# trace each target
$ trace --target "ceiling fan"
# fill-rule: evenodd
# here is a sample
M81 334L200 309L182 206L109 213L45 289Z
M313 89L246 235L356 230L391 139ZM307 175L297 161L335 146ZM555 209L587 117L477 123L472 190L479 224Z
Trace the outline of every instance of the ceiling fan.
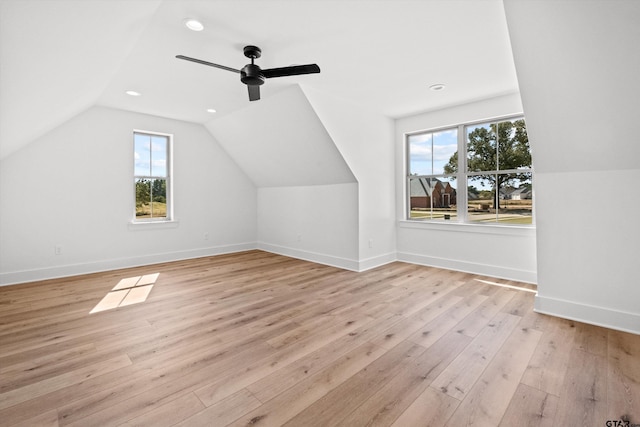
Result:
M202 60L181 55L177 55L176 58L185 60L237 73L239 73L241 81L248 86L249 101L255 101L260 99L260 85L264 84L265 79L269 78L289 76L306 74L319 73L320 69L317 64L299 65L267 69L262 70L258 65L254 64L254 60L261 57L261 49L256 46L249 45L244 47L244 55L251 59L251 64L247 64L240 70Z

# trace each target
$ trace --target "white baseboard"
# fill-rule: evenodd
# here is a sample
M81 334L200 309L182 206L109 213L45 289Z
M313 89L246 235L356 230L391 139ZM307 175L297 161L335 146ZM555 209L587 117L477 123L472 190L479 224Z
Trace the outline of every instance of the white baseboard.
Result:
M359 271L359 262L356 260L344 258L323 254L287 247L261 242L257 242L257 249L281 255L322 264L353 271Z
M640 335L640 314L625 312L608 308L578 303L555 298L551 298L538 295L535 298L534 311L540 313L568 319L621 331Z
M428 256L424 255L402 252L398 252L396 260L415 264L441 268L465 272L527 283L537 284L537 272L521 270L486 264L474 263L458 260Z
M397 260L395 253L390 253L362 260L356 260L339 257L296 249L262 242L258 242L257 249L281 255L331 266L357 272L361 272L393 262Z
M395 252L393 252L362 260L359 261L359 272L361 272L385 265L398 260Z
M51 279L112 270L160 263L238 252L256 249L256 242L229 245L219 246L183 251L155 254L124 258L105 260L83 263L12 272L0 273L0 286Z
M530 283L536 283L536 273L481 264L477 264L408 253L389 253L362 260L344 258L261 242L243 243L190 250L115 259L21 271L0 273L0 286L58 278L105 271L208 256L245 251L255 249L353 271L360 272L375 268L396 261L400 261L422 265L442 268Z

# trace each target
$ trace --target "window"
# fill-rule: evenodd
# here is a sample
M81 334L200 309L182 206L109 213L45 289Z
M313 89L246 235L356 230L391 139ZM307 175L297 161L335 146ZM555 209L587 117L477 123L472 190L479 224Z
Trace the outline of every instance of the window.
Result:
M473 222L491 222L525 224L532 224L532 180L531 155L524 118L519 119L465 126L466 146L467 186L469 195L468 208L468 221Z
M497 120L484 123L460 125L454 128L418 133L407 135L407 196L408 218L414 220L453 221L475 223L514 224L532 224L533 200L533 171L529 144L524 117L511 119ZM458 183L462 183L468 189L460 194Z
M458 147L457 138L458 130L455 128L407 136L408 144L409 160L408 164L409 174L408 186L409 196L409 210L411 219L426 219L449 220L457 218L457 183L456 175L450 173L446 174L445 167L453 156L457 156Z
M146 132L134 131L134 179L135 213L134 221L138 222L161 221L171 220L171 170L171 135Z

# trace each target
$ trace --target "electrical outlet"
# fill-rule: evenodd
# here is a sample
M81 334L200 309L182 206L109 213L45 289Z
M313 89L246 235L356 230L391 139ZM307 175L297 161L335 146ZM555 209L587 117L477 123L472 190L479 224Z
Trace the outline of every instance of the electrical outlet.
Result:
M209 233L207 232L206 231L203 235L203 239L205 240L209 240Z
M368 243L369 248L373 248L373 239L370 239L369 238Z
M302 236L301 234L297 234L297 241L300 242L302 241Z
M57 245L54 247L54 251L55 255L61 255L62 253L62 247L61 245Z

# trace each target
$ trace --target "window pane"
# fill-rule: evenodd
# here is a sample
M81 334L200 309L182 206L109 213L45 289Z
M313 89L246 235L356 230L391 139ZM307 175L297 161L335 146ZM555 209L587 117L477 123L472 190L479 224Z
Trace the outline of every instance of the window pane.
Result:
M485 180L481 181L476 177L468 177L468 220L472 222L488 222L520 224L532 224L532 211L533 199L531 173L523 173L519 174L494 174L490 180L488 176L484 176ZM500 188L496 196L495 188Z
M135 179L136 201L136 219L149 218L151 217L151 190L152 184L150 180L146 179Z
M451 129L434 133L433 142L433 174L457 173L457 129Z
M467 137L467 168L469 172L486 171L492 171L497 170L497 156L496 143L495 124L490 124L485 124L475 125L466 127Z
M507 170L531 168L531 157L525 123L523 119L518 120L508 121L497 123L498 135L498 170Z
M517 174L509 174L499 175L500 189L500 193L498 215L498 222L502 223L523 224L532 224L532 210L533 204L532 177L532 173L521 173Z
M432 160L432 143L433 135L430 133L424 134L412 135L408 137L409 145L409 175L429 175L433 173Z
M151 139L150 135L134 133L134 176L147 176L151 175Z
M409 171L410 175L436 175L448 173L452 174L457 172L457 128L446 130L412 135L408 137L409 145Z
M438 177L433 177L429 178L409 178L410 198L410 219L428 219L451 220L457 219L456 207L457 203L457 199L456 180L452 178Z
M167 150L168 140L166 136L151 136L151 150L152 148L151 156L151 175L157 177L167 177Z
M473 222L496 221L496 216L494 207L495 197L495 189L496 175L479 175L469 177L467 181L468 207L468 220Z
M136 219L166 218L167 212L167 192L166 188L167 182L165 179L149 179L139 178L135 180L136 194Z
M167 198L166 183L167 183L165 179L153 179L151 185L151 196L152 204L151 202L152 210L151 208L153 218L166 218L167 214Z

